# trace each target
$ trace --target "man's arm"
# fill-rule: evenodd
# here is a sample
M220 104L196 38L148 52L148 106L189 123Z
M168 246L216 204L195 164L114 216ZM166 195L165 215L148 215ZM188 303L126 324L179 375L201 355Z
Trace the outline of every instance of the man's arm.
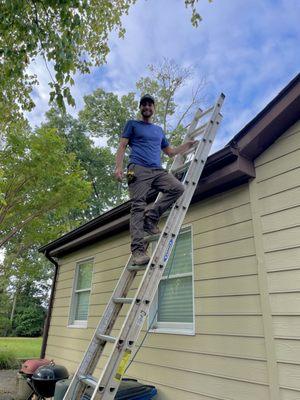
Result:
M119 181L121 182L123 178L123 162L126 149L127 145L128 145L129 139L125 138L121 138L120 142L119 143L119 147L118 147L115 159L115 178Z
M186 151L196 144L199 141L195 140L190 140L176 147L166 146L168 147L163 148L163 152L170 157L174 157L175 155L180 154Z

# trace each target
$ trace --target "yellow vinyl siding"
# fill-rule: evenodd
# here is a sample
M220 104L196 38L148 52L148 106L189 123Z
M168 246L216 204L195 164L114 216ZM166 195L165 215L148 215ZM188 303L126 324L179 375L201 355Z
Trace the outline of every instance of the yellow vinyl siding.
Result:
M147 337L135 360L128 371L127 375L157 386L159 393L158 400L228 400L273 400L269 386L271 376L280 386L280 400L300 399L300 262L300 122L283 135L255 161L257 176L251 184L246 184L191 205L184 224L191 224L193 231L194 266L195 318L196 332L194 336L150 333ZM80 361L129 255L129 232L123 232L86 247L61 259L46 355L61 363L74 372ZM68 317L76 262L88 257L94 257L94 270L87 329L68 328ZM258 251L255 233L259 229L262 236L261 247L263 254L262 269L258 275ZM129 306L123 308L120 317L111 334L116 335L123 322ZM140 279L139 272L127 297L132 297ZM255 204L251 203L250 189L254 182L256 194ZM273 339L273 344L266 346L266 328ZM99 372L108 355L109 345L97 370ZM267 322L266 303L270 309L271 324ZM140 344L146 331L146 323L138 342ZM266 276L266 290L262 282L262 271ZM269 362L268 357L276 357L276 365ZM255 225L258 217L259 227Z
M299 396L299 392L291 389L280 389L281 399L282 400L298 400Z
M183 390L189 391L195 394L210 396L217 399L258 400L265 400L268 395L268 388L265 384L252 383L245 381L228 377L225 372L222 377L213 374L205 373L198 373L193 371L173 368L166 368L158 365L156 366L151 366L148 364L137 363L130 371L130 375L142 380L151 378L151 382L158 385L161 384L171 386ZM181 399L175 395L172 399ZM216 358L216 363L218 362Z
M275 357L277 361L277 370L280 389L280 400L300 399L300 250L300 122L298 121L255 161L258 199L258 211L261 221L265 267L267 274L268 293L272 318L272 328L275 346Z
M149 377L155 382L154 371L161 367L162 375L157 383L164 385L164 396L168 396L168 389L172 385L166 376L173 371L184 375L195 374L196 382L210 378L214 382L206 394L199 384L192 388L183 383L178 388L178 393L175 397L180 398L180 393L194 393L200 399L208 395L221 399L225 397L216 389L216 381L220 386L222 381L229 391L230 386L245 387L246 392L250 381L259 387L258 392L265 393L267 381L263 331L256 273L256 264L248 189L245 185L192 206L186 218L186 223L192 223L194 233L195 305L196 335L191 337L161 334L149 334L128 373L146 380L144 375L137 372L147 367ZM103 311L129 254L129 238L126 232L92 246L89 251L85 249L61 261L60 272L55 297L54 308L49 335L47 354L54 356L55 351L71 369L80 360ZM87 329L73 329L67 328L69 308L68 299L72 290L74 265L80 260L90 256L94 256L94 272ZM113 333L114 334L124 321L125 313L129 306L122 311ZM141 276L136 279L128 296L133 295ZM159 351L164 361L155 360ZM225 374L226 366L230 365L229 373ZM238 400L247 399L246 395ZM146 324L143 328L143 335L146 329ZM106 348L105 355L109 354Z

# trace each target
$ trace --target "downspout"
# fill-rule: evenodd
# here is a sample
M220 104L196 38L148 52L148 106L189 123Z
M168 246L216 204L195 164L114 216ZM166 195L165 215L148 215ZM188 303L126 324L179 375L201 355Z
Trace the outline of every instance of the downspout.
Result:
M45 251L44 254L47 259L52 263L54 264L55 268L55 270L52 284L51 289L51 291L49 303L47 315L44 327L43 339L42 344L40 356L40 358L44 358L45 356L48 337L49 330L52 311L54 296L55 290L58 271L58 265L57 261L53 258Z

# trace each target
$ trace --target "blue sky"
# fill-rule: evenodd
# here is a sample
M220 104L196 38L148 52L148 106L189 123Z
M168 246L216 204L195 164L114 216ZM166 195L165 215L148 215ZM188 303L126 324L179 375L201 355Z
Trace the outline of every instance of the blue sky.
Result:
M181 91L177 99L180 104L188 101L192 87L204 77L208 83L205 90L208 97L212 102L222 91L226 96L223 111L224 119L214 146L214 150L221 148L273 98L300 70L300 26L299 22L300 8L300 0L214 0L211 4L206 0L199 0L198 9L203 18L198 28L194 28L190 22L190 10L185 9L183 0L137 0L136 4L129 10L129 16L124 16L123 21L126 32L125 39L119 39L116 34L112 33L109 41L111 50L104 67L93 68L91 75L76 75L72 92L76 102L76 108L68 110L75 115L83 107L83 96L100 87L120 95L135 90L135 82L142 76L147 75L147 65L160 63L164 57L171 59L181 66L192 66L195 72L192 82ZM31 72L37 73L40 84L33 93L37 106L28 116L32 125L39 124L48 108L48 87L49 75L42 61L38 60L31 67Z

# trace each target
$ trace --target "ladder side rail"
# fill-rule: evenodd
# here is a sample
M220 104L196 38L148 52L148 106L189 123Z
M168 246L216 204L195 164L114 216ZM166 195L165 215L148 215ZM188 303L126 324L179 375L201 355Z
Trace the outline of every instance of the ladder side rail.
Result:
M149 305L156 292L156 291L166 263L166 259L164 262L160 259L156 260L161 266L163 268L155 268L157 273L153 275L153 279L146 282L149 278L149 274L147 277L148 279L144 281L145 287L144 301L141 304L141 306L135 306L131 316L131 322L129 319L125 325L128 331L123 336L123 331L120 337L130 338L131 343L135 343L136 338L138 337L142 328L144 322L149 311L149 306L146 306L146 301ZM98 399L105 400L112 400L114 397L112 393L117 390L118 384L114 382L109 384L109 380L112 380L126 350L126 346L117 352L114 352L111 356L108 369L104 373L101 382L105 391L102 396L96 389L92 398L94 400ZM177 229L173 229L174 240L172 239L175 242L176 237L180 229L180 222L175 224L178 225ZM124 344L127 342L124 338ZM169 234L167 239L170 239L170 238ZM165 247L164 244L161 246ZM152 294L149 292L152 291ZM171 217L173 217L172 213Z
M123 330L125 330L125 327L128 326L128 327L132 326L132 322L130 325L128 319L124 322L122 332L119 337L123 337ZM197 152L198 153L200 154L201 150L199 149L204 148L202 147L208 143L204 142L200 143L199 144L199 148ZM112 357L112 359L109 361L113 361L113 358L114 358L117 360L113 363L115 364L118 362L120 357L117 356L120 354L116 354L116 357ZM160 243L158 243L155 251L153 252L156 253L163 249L159 249L160 245ZM133 304L129 314L128 313L128 318L132 313L132 311L134 307L137 308ZM141 286L146 283L147 286L146 287L148 286L146 281L149 279L144 279L141 283ZM170 221L171 219L174 224L173 214L172 212L169 217ZM142 309L142 313L146 316L147 314L148 313L143 310ZM209 147L207 151L207 157L211 146L207 146L205 147ZM139 290L137 296L138 297L140 297L139 294L142 290ZM217 121L215 130L216 132L217 127L217 123L219 123L219 121ZM161 239L165 238L164 237L164 235L162 233ZM181 225L182 224L180 224L178 228L178 233ZM210 127L208 127L207 130L208 132L210 129ZM198 172L200 178L200 176L201 172L202 171ZM152 258L156 257L154 253ZM164 243L162 243L162 247L164 247ZM191 193L190 198L191 198L193 193ZM212 125L213 123L213 117L212 119ZM182 222L184 218L184 216L183 215ZM169 223L166 223L166 227L168 224ZM150 260L150 264L151 262L153 260ZM210 142L211 142L212 145L212 139ZM149 304L149 300L145 300L148 301ZM112 370L114 369L112 366ZM161 242L162 240L158 241ZM162 241L165 242L166 240ZM157 290L156 288L155 292ZM113 362L109 363L112 364L112 363ZM137 307L140 308L142 307ZM104 396L103 399L105 398ZM148 277L149 278L149 274Z
M92 399L113 399L116 393L115 390L119 385L119 383L110 387L111 391L108 391L107 383L114 378L116 370L125 351L132 348L142 328L144 320L148 314L149 308L156 291L168 258L164 259L165 257L163 251L167 249L167 253L170 254L178 234L196 186L195 182L193 186L189 184L185 192L173 207L163 231L153 253L126 318L121 329L110 357L95 388ZM108 335L111 331L122 306L122 303L117 304L112 300L115 298L124 298L129 290L132 282L136 275L137 271L127 269L130 264L130 256L128 261L100 321L93 338L80 366L79 367L70 385L73 389L67 391L64 400L68 400L81 399L78 391L75 398L73 395L77 385L80 381L79 377L87 376L93 371L97 364L101 354L107 341L114 341L109 339L115 339ZM217 104L204 112L199 110L189 128L184 140L188 140L191 133L195 134L195 129L202 115L206 114L214 109L210 122L212 123L216 116L216 109L220 108L225 96L222 93ZM198 166L193 164L193 159L187 172L185 180L192 179L198 181L204 166L204 162L200 172ZM194 158L198 155L202 153L205 144L199 142ZM102 385L106 385L104 392L99 392L98 388ZM180 203L185 202L184 212L180 211ZM208 123L204 132L209 132L211 127ZM160 261L159 268L155 268L155 261ZM172 222L173 228L171 231L168 221ZM83 383L79 391L84 394ZM102 338L96 336L102 333ZM146 298L151 296L151 301ZM210 140L210 146L211 148L212 140ZM207 158L209 152L209 148L206 157ZM142 303L142 299L147 299L143 302ZM185 198L189 199L188 203ZM170 234L172 238L170 241Z
M128 317L124 323L122 330L120 334L120 338L125 338L123 339L126 343L126 336L128 336L133 327L135 332L134 337L139 335L139 331L138 333L135 326L139 326L138 331L142 330L143 319L141 319L142 315L146 316L148 314L147 311L149 307L150 300L145 297L152 292L153 297L158 287L159 281L152 285L149 285L151 281L151 277L157 278L155 273L150 274L148 273L142 281L136 297L138 298L142 297L146 298L147 308L143 307L142 309L143 301L137 308L136 304L132 304ZM165 256L162 251L165 246L166 240L162 233L161 239L157 245L153 255L150 261L153 265L153 259L156 257L156 253L161 253L161 257L158 257L158 262L164 267L160 267L159 276L162 276L163 272L167 259L163 260ZM115 362L111 363L111 371L105 371L108 373L104 373L99 382L105 384L106 379L105 378L105 374L107 378L113 373L115 368L121 360L122 356L126 346L123 346L123 350L119 351L116 355L112 354L110 361L113 361L115 358ZM218 104L218 107L215 107L215 111L211 121L212 124L206 130L208 133L212 128L212 131L216 131L221 119L221 115L219 113L218 119L216 115L221 105L222 104ZM182 214L177 224L177 229L175 229L175 234L173 231L172 237L177 236L176 233L178 234L186 212L187 210ZM100 398L104 400L105 399L113 398L109 393L107 398L106 395L107 391L106 389L100 397L93 397L93 399ZM212 142L212 140L209 140L209 145L207 146L206 157L208 156ZM192 178L196 179L198 174L198 180L200 176L201 172L197 167L198 173ZM172 212L168 219L172 221L174 225L174 218ZM187 194L191 201L194 190ZM203 147L202 141L199 145L199 151L197 151L198 155L200 154L200 148ZM100 395L96 387L94 394ZM147 291L148 285L151 288ZM171 248L167 249L170 253ZM140 315L137 311L141 311ZM153 288L156 286L155 291ZM213 121L214 118L217 121ZM131 324L129 322L131 318ZM132 323L136 321L136 324ZM130 316L134 313L135 315ZM158 271L158 268L155 269ZM140 320L137 320L138 317ZM204 164L202 168L203 170ZM135 308L135 312L133 312ZM168 223L165 224L168 225Z

